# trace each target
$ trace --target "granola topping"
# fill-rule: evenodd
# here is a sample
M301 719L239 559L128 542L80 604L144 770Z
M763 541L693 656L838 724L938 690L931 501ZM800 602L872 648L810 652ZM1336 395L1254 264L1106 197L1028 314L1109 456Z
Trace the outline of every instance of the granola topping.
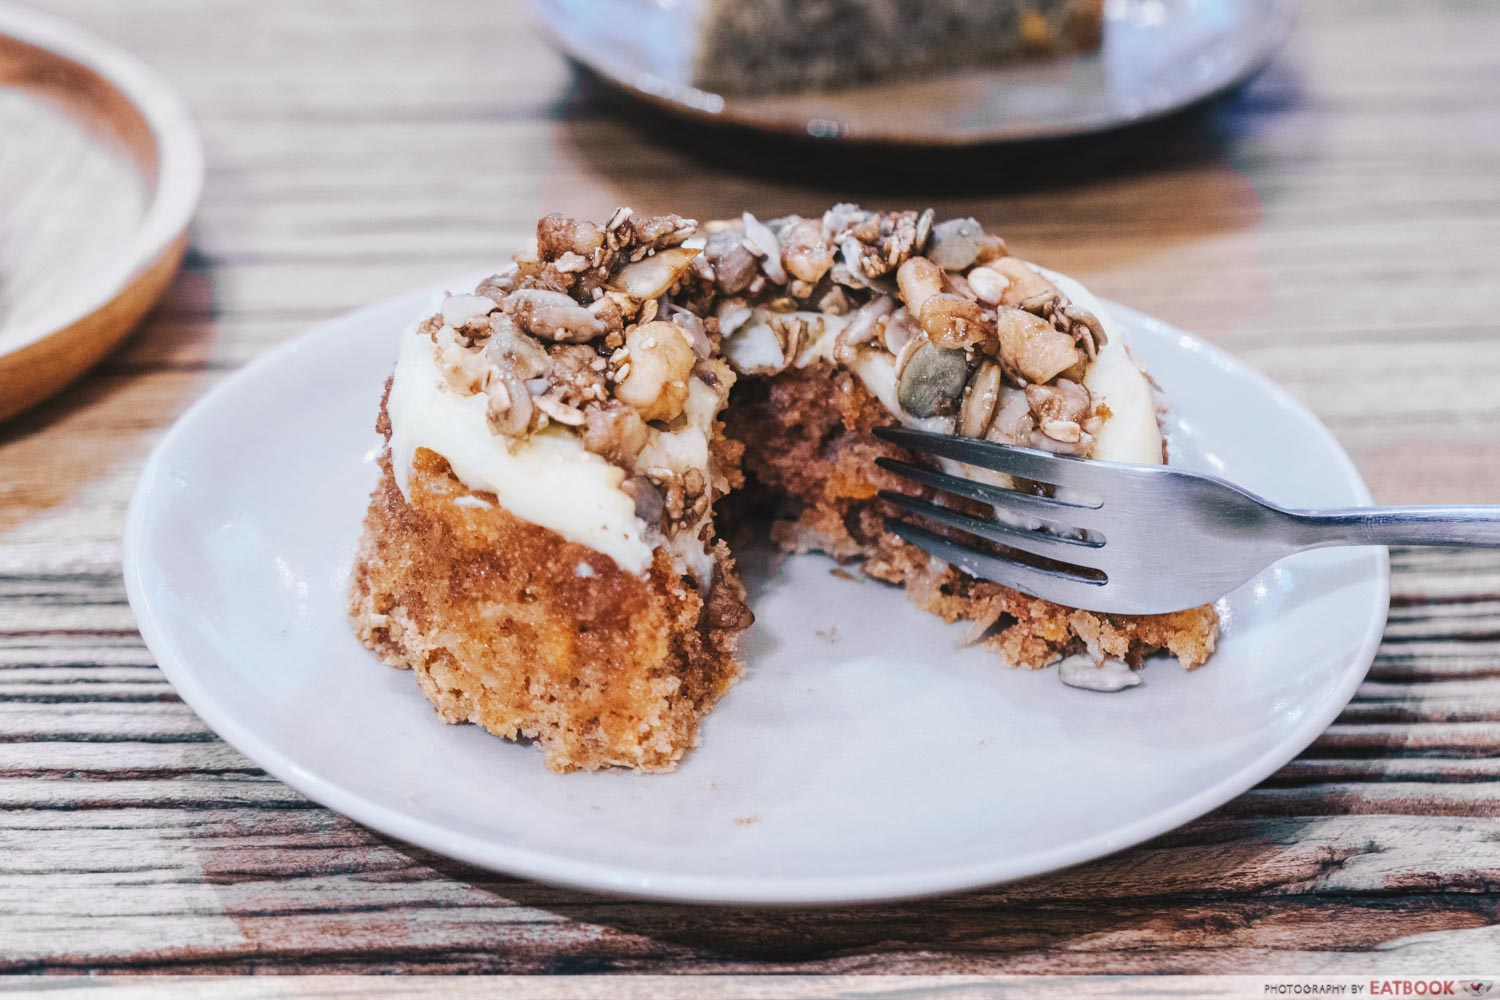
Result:
M673 215L645 217L621 208L603 226L553 215L539 221L534 247L516 256L514 268L484 280L470 293L449 295L416 332L429 340L444 387L457 396L481 396L487 432L518 450L536 435L564 433L621 474L621 489L654 538L695 537L703 531L716 487L708 453L718 417L738 373L764 375L819 361L837 362L855 373L904 422L1069 454L1092 455L1106 436L1122 392L1154 422L1154 410L1131 380L1144 382L1121 350L1111 351L1106 329L1081 288L1008 255L1005 244L973 219L935 220L932 211L876 212L841 203L817 218L739 219L704 224ZM1116 430L1109 445L1134 461L1149 448L1143 419L1131 430Z

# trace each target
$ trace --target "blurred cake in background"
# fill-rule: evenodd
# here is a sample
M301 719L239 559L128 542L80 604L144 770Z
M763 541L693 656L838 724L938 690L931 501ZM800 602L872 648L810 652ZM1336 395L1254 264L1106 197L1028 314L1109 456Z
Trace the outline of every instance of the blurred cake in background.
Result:
M914 71L934 70L1048 53L1091 50L1100 46L1104 0L688 0L684 7L695 8L700 37L694 63L694 83L702 88L729 93L763 93L827 87Z

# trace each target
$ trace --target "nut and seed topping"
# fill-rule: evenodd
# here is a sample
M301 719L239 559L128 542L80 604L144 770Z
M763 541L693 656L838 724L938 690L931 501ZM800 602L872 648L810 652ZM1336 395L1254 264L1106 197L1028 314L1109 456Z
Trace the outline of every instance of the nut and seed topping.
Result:
M696 359L687 335L672 322L656 321L638 327L627 336L626 345L628 359L615 389L615 397L634 406L644 420L651 421L671 421L681 414L688 395L688 379Z
M897 273L897 283L902 301L913 314L918 313L928 298L943 292L943 274L941 268L927 258L918 256L909 259L901 265Z
M754 215L700 225L678 216L642 217L622 207L602 226L554 215L538 222L535 245L516 256L514 268L481 281L471 294L450 295L418 329L433 339L443 377L457 393L484 393L492 432L519 440L551 424L575 429L586 449L625 469L629 490L649 523L685 526L706 511L713 472L658 467L674 449L657 445L655 437L706 419L694 393L726 399L736 373L722 358L744 356L748 371L773 372L820 357L852 365L879 358L894 368L897 405L911 418L948 417L963 435L1085 455L1108 412L1082 385L1083 371L1106 341L1099 319L1068 300L1057 284L1022 260L1008 256L1004 242L970 218L936 220L933 212L876 212L845 204L814 218L757 219Z
M996 335L996 320L976 302L955 294L944 292L927 297L919 311L919 320L925 334L934 345L948 349L961 349L984 343Z
M1058 330L1046 320L1023 310L1001 307L997 314L999 352L1002 362L1029 382L1045 383L1078 364L1080 357L1072 337Z

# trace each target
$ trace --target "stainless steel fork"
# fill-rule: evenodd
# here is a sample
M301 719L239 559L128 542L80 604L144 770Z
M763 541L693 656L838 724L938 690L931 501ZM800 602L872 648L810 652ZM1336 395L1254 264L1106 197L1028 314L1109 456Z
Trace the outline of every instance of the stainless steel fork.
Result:
M1500 506L1376 507L1306 510L1282 508L1219 478L1174 468L1085 460L986 441L897 427L877 428L876 434L911 451L1012 477L1057 486L1056 496L1044 496L884 458L877 464L913 482L991 506L996 517L979 517L889 490L879 495L900 509L1003 547L980 549L899 519L887 519L889 528L908 542L970 574L1062 605L1107 613L1148 614L1174 612L1216 600L1283 557L1307 549L1330 546L1393 545L1500 546Z

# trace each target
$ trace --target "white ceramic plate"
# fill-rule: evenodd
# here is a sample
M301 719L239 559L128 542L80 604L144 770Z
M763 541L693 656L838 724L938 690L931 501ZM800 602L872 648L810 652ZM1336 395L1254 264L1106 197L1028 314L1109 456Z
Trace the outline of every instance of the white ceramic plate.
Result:
M530 0L535 20L564 52L625 93L683 118L823 141L932 146L955 146L1059 138L1101 131L1158 118L1231 89L1267 64L1285 41L1293 22L1293 0L1107 0L1102 45L1097 53L963 68L829 90L765 96L722 94L693 86L690 5L664 0Z
M410 674L385 668L355 641L345 618L345 583L368 494L376 479L374 418L399 331L433 299L430 290L394 298L333 321L271 352L219 386L185 415L151 456L130 510L124 548L127 589L142 632L176 689L209 726L272 774L317 800L387 834L481 866L591 889L678 900L821 904L939 893L1037 874L1126 848L1201 815L1265 778L1310 743L1344 707L1372 660L1388 607L1388 570L1384 549L1323 550L1284 561L1225 600L1222 646L1208 665L1190 675L1171 661L1149 662L1143 686L1115 695L1066 688L1054 671L1007 671L986 651L958 647L960 629L913 610L895 588L833 577L828 559L749 552L741 557L758 620L749 636L745 677L704 724L701 744L672 775L550 773L535 748L440 723ZM1289 505L1367 504L1370 499L1350 460L1315 418L1262 376L1186 334L1121 307L1137 351L1174 401L1173 446L1183 464L1216 472Z

